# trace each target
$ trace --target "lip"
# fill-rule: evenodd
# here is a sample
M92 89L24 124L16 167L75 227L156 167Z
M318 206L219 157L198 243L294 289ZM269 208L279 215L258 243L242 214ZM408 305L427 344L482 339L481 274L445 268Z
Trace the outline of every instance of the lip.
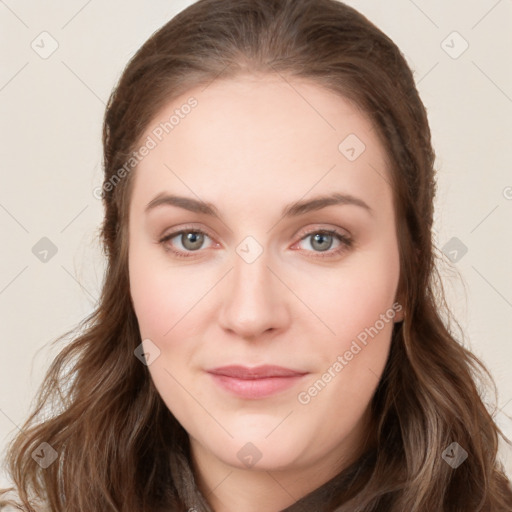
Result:
M247 399L259 399L268 397L277 394L290 388L297 384L308 372L299 371L279 366L270 365L266 365L255 367L248 367L237 365L231 365L212 369L207 371L212 377L214 381L218 385L223 389L239 397Z

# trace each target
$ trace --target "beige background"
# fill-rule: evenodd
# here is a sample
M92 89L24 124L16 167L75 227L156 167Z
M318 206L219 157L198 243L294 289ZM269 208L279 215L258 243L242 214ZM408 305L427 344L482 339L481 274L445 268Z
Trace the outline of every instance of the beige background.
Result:
M122 69L138 47L156 30L191 1L54 0L45 2L0 0L0 33L2 37L0 68L0 93L1 145L0 232L3 244L0 280L1 341L0 376L0 450L23 422L38 386L54 354L48 344L90 313L100 290L104 266L97 239L103 208L91 191L101 184L101 124L106 100ZM512 235L512 58L512 0L481 0L477 2L433 0L389 0L385 2L348 1L396 41L414 70L420 93L428 110L437 157L439 191L435 227L438 246L458 262L441 266L449 301L467 335L467 342L489 367L498 384L498 422L512 439ZM57 247L57 253L42 263L31 250L45 236ZM512 476L512 450L501 452L509 472ZM0 486L7 482L0 475Z

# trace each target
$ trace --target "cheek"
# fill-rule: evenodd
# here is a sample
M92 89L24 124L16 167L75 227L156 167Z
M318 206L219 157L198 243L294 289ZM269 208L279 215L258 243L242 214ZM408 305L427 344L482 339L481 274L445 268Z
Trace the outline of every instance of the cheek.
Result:
M176 308L178 301L177 293L173 293L165 284L164 280L158 278L158 274L150 270L147 265L142 263L135 258L130 265L130 289L136 315L138 319L141 334L143 338L149 337L150 338L159 337L172 327L172 318L169 316Z
M344 437L357 425L366 409L377 386L387 361L396 312L393 308L399 272L398 258L382 259L370 257L363 261L362 257L354 267L332 275L324 284L325 293L311 295L317 297L311 307L321 313L322 320L336 335L329 334L322 339L331 340L315 347L322 351L321 362L312 378L301 390L298 401L310 417L323 418L322 423L311 422L312 434L321 439L327 449L333 441Z
M209 280L198 272L192 272L192 267L186 268L172 268L161 255L147 252L134 248L130 254L129 266L130 280L130 291L142 336L161 340L198 302L207 291Z
M331 337L337 348L348 343L368 328L372 327L380 319L382 314L394 315L393 305L397 288L399 275L399 267L398 250L386 254L374 251L361 255L349 261L341 268L322 276L316 275L306 280L302 279L303 290L299 290L298 295L308 297L308 305L334 333ZM294 282L301 283L300 279ZM378 326L382 327L380 321Z

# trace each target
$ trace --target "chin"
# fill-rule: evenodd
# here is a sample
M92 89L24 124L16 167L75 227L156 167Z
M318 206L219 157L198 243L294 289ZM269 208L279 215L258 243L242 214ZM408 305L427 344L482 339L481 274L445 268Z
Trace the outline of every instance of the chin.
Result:
M241 469L268 471L282 470L301 463L300 459L311 442L301 438L300 433L275 427L278 423L274 422L272 429L264 429L260 426L252 429L238 430L239 434L233 438L218 444L209 442L205 447L226 464Z

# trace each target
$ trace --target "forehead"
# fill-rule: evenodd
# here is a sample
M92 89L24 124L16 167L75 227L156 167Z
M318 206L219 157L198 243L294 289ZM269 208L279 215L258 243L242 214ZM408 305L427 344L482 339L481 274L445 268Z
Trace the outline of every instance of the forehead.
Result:
M205 87L194 88L165 105L148 126L141 140L153 140L154 146L138 165L136 171L133 200L150 201L154 195L166 190L194 193L200 197L229 197L230 201L244 201L252 197L265 195L270 200L280 198L279 203L295 200L308 193L322 193L342 187L345 192L376 199L387 185L386 155L370 120L358 107L345 98L312 82L273 75L247 75L228 80L218 80ZM194 98L194 107L190 109L190 98Z

